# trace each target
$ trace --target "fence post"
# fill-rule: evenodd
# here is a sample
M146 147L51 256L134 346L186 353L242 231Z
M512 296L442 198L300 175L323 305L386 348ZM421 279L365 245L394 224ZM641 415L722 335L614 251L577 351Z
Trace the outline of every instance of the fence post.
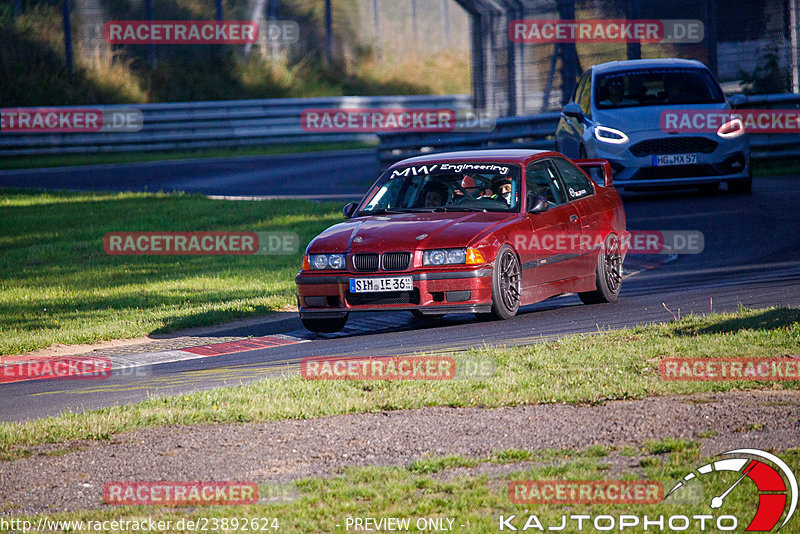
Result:
M333 44L332 33L332 15L331 0L325 0L325 20L326 42L326 59L329 66L333 65L333 55L332 48Z
M450 44L450 30L449 9L448 2L451 0L441 0L442 34L442 42L443 48L448 48Z
M382 54L382 43L380 29L380 15L379 11L378 0L372 0L373 20L373 25L375 30L376 40L376 55L379 59Z
M148 57L149 62L151 67L155 67L156 63L156 54L155 45L151 43L147 45ZM152 0L145 0L145 15L148 21L154 21L153 4Z
M414 48L417 49L418 45L418 35L417 12L417 4L416 0L411 0L411 7L412 29L412 33L414 44Z
M641 11L640 8L640 0L628 0L626 8L626 16L628 20L632 20L639 19ZM641 43L637 40L636 42L627 42L627 60L637 59L641 59Z
M718 78L717 36L716 31L716 13L715 2L711 0L705 0L705 36L707 48L708 62L708 66L714 76Z
M74 73L73 54L70 13L70 5L69 0L62 0L62 10L64 35L65 57L66 64L69 76L72 77Z
M797 0L790 0L790 13L791 51L792 73L792 93L800 93L800 62L798 59L798 30L798 9Z

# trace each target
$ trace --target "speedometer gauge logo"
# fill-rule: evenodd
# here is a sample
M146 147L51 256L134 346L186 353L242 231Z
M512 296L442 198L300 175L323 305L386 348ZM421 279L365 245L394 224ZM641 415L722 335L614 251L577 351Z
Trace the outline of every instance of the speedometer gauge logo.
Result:
M736 481L724 491L711 499L709 506L713 509L721 508L729 494L734 491L745 478L749 478L755 484L758 491L759 501L756 513L746 530L750 532L764 532L774 530L783 515L785 520L777 527L778 530L787 524L795 512L798 504L798 483L793 473L786 463L776 456L765 451L754 449L737 449L720 454L719 456L733 456L704 465L683 477L667 494L665 498L684 486L693 479L720 472L735 472L740 474Z

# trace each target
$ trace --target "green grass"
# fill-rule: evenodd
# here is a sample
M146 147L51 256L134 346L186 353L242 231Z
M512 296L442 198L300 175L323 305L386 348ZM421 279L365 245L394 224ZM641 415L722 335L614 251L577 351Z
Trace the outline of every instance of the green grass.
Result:
M62 167L107 164L121 164L156 161L210 158L220 158L302 153L332 150L345 150L374 148L374 144L359 142L340 143L317 143L276 145L272 146L184 151L117 153L94 153L32 156L19 156L0 158L0 170L9 170L37 168Z
M0 192L0 354L13 354L45 347L54 343L73 344L120 338L130 338L272 312L297 304L293 278L300 266L302 250L315 235L328 226L341 220L341 203L269 201L256 202L212 200L199 195L174 194L38 193L7 190ZM103 251L103 236L109 231L200 231L206 230L293 231L300 235L299 253L287 256L110 256Z
M685 445L681 451L661 454L640 452L641 466L622 473L610 473L605 460L582 451L535 451L558 460L542 465L534 462L504 474L482 474L466 473L451 477L440 476L451 467L474 466L492 459L449 457L448 466L439 471L420 471L415 463L408 466L346 468L331 478L312 478L300 480L288 491L281 490L286 497L273 504L261 503L255 505L175 508L131 506L48 514L50 520L73 521L133 520L151 517L156 520L188 520L206 517L232 522L237 518L268 518L276 518L281 532L345 532L347 518L375 518L390 517L410 519L410 531L417 532L416 521L420 518L448 518L453 520L453 532L498 532L500 516L517 515L511 522L520 530L530 515L535 515L545 529L561 525L563 515L567 515L567 527L563 532L578 532L577 524L568 517L579 513L594 516L609 514L618 519L621 514L650 517L681 515L735 515L741 533L755 514L758 496L751 483L742 484L729 494L719 511L711 510L709 504L712 497L721 494L736 481L739 473L721 473L699 478L658 504L598 505L567 505L515 504L509 499L508 486L513 480L659 480L667 493L679 478L714 458L702 456L697 443ZM774 451L791 466L800 466L800 449ZM261 494L275 493L270 485L262 484ZM37 523L40 516L14 516ZM590 522L585 524L582 532L596 532ZM6 511L13 511L13 503L6 503ZM689 532L700 531L694 523ZM787 528L798 523L795 517ZM639 528L628 529L632 532L642 532ZM229 531L237 531L228 523Z
M755 176L778 176L797 175L800 171L800 164L794 159L772 159L768 160L753 161L753 172Z
M678 382L662 380L657 372L660 360L667 357L767 357L800 353L800 309L777 308L762 310L741 310L732 314L686 317L676 322L590 335L574 335L553 342L517 347L483 348L455 355L457 368L474 359L496 361L494 376L480 380L425 381L307 381L296 375L260 381L244 386L217 389L170 397L154 397L139 403L0 426L0 452L9 458L25 454L26 445L84 439L107 439L117 433L146 427L179 424L201 424L313 418L330 415L439 406L488 408L539 403L600 403L610 400L644 398L648 396L765 388L798 388L799 382ZM678 451L682 444L669 442L647 445L653 453ZM420 466L421 470L434 470L437 466Z

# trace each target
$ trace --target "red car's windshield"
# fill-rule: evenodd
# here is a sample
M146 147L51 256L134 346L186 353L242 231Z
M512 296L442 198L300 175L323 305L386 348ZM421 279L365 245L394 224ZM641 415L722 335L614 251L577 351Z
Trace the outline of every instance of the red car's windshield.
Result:
M412 165L387 171L369 194L359 214L372 214L392 212L432 211L480 211L503 212L519 211L520 183L520 166L496 163L435 163L424 165Z

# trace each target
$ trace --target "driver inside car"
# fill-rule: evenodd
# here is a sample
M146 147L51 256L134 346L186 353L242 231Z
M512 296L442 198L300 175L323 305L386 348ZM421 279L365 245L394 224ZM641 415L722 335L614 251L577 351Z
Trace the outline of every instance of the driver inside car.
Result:
M494 194L490 197L495 200L503 201L510 206L511 204L511 194L512 188L510 179L502 178L493 182L493 190Z
M434 207L440 207L444 205L448 197L448 190L446 186L439 182L430 181L426 184L421 195L420 195L423 200L423 206L427 208Z

